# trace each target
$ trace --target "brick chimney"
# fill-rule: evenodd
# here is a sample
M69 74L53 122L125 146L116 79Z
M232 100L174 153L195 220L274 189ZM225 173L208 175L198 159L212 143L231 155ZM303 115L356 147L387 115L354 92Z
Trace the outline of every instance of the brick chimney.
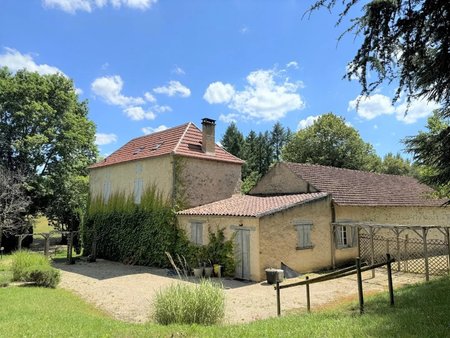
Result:
M215 120L207 118L203 118L202 121L202 148L203 152L211 154L215 154Z

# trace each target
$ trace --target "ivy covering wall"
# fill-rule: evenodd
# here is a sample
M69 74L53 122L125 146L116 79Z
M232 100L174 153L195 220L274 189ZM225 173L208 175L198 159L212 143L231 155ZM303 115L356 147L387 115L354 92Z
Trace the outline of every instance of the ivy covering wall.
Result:
M96 251L97 257L132 264L145 265L157 267L168 267L169 265L165 252L169 252L173 255L188 255L189 243L185 234L177 225L176 214L169 200L164 199L153 186L145 191L139 205L134 204L133 198L120 194L113 194L106 203L99 197L90 201L87 214L83 224L83 240L84 254L89 255L92 251L92 242L96 240Z

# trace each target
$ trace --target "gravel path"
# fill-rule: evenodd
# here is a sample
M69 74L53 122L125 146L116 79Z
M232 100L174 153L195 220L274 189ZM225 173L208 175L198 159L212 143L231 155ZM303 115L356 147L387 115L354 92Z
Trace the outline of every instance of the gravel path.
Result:
M99 259L96 263L78 262L74 265L56 264L57 268L61 269L62 275L60 287L73 291L89 302L111 314L115 318L129 322L144 322L151 320L152 300L157 291L173 283L190 283L166 276L166 270L139 266L131 266ZM243 282L227 279L223 279L226 296L226 323L242 323L276 316L276 295L272 285L264 283ZM357 297L356 276L351 276L330 281L311 285L311 303L312 309L335 302L343 298ZM294 287L281 290L281 304L283 314L290 310L306 308L306 299L304 287ZM376 277L372 279L370 271L363 274L364 283L364 292L379 292L387 289L387 278L384 270L377 270ZM423 276L400 273L395 273L393 277L395 288L407 284L423 281ZM294 282L290 279L287 283Z

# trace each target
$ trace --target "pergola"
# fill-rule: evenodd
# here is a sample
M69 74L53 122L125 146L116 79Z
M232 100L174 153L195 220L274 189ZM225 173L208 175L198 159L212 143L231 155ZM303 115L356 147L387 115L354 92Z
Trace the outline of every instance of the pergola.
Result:
M376 258L376 253L375 242L383 240L375 237L382 229L386 229L394 235L393 239L385 237L385 244L386 253L391 253L397 262L397 268L400 272L403 261L403 267L407 267L410 259L424 259L424 273L428 282L430 274L430 257L441 256L446 255L445 264L445 270L450 273L450 225L422 225L384 224L368 222L348 221L332 222L333 232L334 236L337 227L344 226L355 229L358 236L358 256L364 256L372 266L375 262ZM407 232L416 234L421 243L408 238L408 233L403 239L400 235ZM443 240L428 237L431 230L435 236L442 235ZM408 253L408 244L414 244L414 253ZM365 243L361 243L363 238ZM437 263L441 266L442 262ZM336 237L332 236L334 241ZM367 235L362 234L364 231ZM374 275L374 270L371 271ZM390 246L391 241L393 245Z

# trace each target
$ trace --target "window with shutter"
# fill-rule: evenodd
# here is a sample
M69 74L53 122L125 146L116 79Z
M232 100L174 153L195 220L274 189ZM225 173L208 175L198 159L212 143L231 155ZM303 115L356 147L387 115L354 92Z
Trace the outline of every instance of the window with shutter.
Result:
M203 224L200 222L191 222L191 242L198 245L202 245L203 243Z
M141 178L136 178L134 184L134 203L136 204L140 204L143 192L143 179Z
M295 223L294 225L296 229L297 233L297 249L306 249L313 248L313 245L311 239L312 226L313 226L311 222L306 222L308 223Z

